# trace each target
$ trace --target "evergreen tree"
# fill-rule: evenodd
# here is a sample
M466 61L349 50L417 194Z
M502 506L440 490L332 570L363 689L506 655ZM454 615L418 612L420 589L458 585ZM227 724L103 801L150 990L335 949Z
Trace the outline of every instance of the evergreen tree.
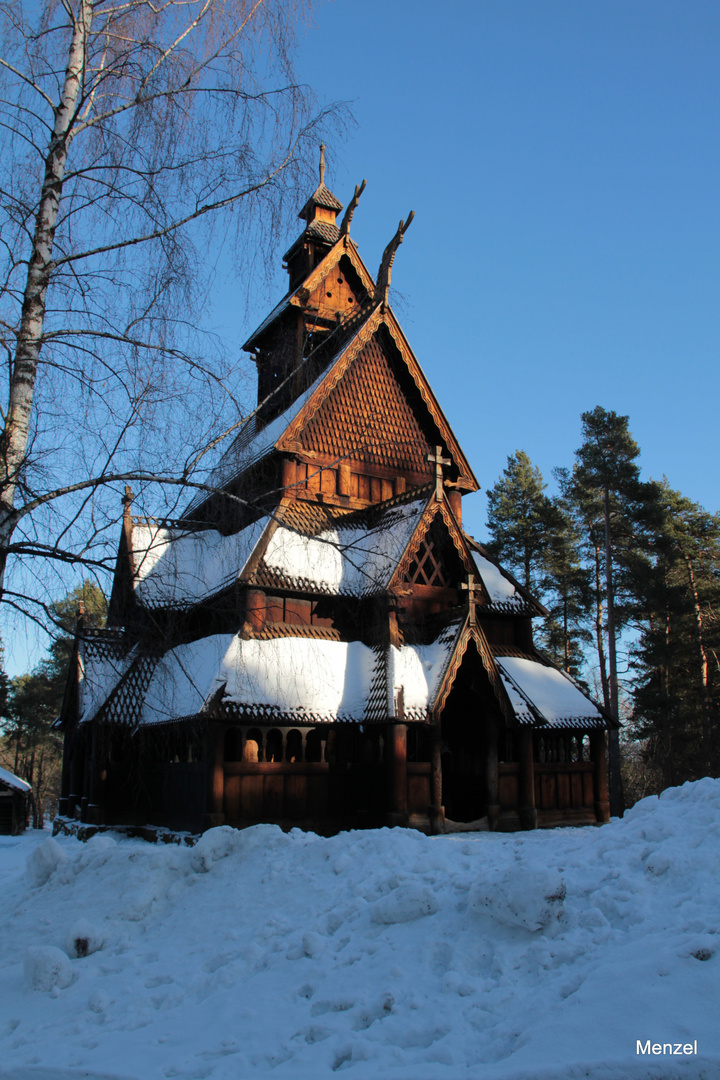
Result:
M592 603L592 592L589 572L581 561L581 532L566 500L561 496L552 500L553 514L549 519L549 531L546 539L543 601L548 610L542 632L542 645L553 660L570 673L576 680L583 682L582 673L585 663L585 648L592 640L588 625Z
M533 466L525 451L518 451L508 457L507 466L498 480L488 492L488 526L491 538L487 548L502 560L530 592L539 592L545 573L545 551L547 543L549 520L553 513L552 501L544 494L546 485L538 468Z
M565 500L551 499L545 494L546 485L541 473L524 451L516 451L508 460L506 469L488 494L488 525L491 538L488 547L549 610L538 636L538 643L553 660L576 677L580 676L584 661L583 645L590 638L586 626L589 598L586 573L581 566L578 551L579 535Z
M635 658L637 676L632 723L633 734L644 741L645 759L658 770L660 788L720 772L720 685L718 657L720 653L720 628L717 613L720 602L720 516L711 514L670 488L666 481L658 487L659 522L656 531L656 557L652 571L644 577L643 627Z
M655 486L641 483L638 463L639 448L629 432L628 418L599 407L582 414L583 443L576 452L576 462L563 487L564 496L573 504L578 521L582 522L590 570L594 578L596 641L605 705L615 719L619 720L618 642L621 630L635 608L633 586L655 495ZM618 731L609 732L610 800L613 814L622 814L623 800Z

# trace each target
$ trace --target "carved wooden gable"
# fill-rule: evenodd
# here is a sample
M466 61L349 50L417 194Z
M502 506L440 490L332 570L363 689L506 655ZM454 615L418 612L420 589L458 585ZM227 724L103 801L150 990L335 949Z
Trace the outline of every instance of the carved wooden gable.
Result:
M433 469L426 459L432 448L394 372L378 335L374 333L304 426L297 440L303 449L322 453L334 458L367 462L393 470L429 476Z
M439 507L428 523L426 515L405 554L391 585L398 587L407 586L448 590L456 590L472 571L473 567L458 530L447 512Z

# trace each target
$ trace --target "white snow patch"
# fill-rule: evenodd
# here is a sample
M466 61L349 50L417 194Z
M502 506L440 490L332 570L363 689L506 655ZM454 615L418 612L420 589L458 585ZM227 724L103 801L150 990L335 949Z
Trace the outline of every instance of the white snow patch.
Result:
M507 578L496 564L476 551L473 551L473 558L478 569L480 576L492 603L497 604L510 604L520 607L526 607L526 600L511 581Z
M155 846L123 838L114 845L54 840L64 856L40 886L28 879L18 853L39 846L35 831L0 839L0 1071L1 1080L66 1080L73 1076L198 1080L330 1080L338 1071L361 1080L583 1080L712 1080L720 1074L720 928L716 890L720 869L720 781L705 779L645 800L610 825L519 834L475 833L432 838L405 829L353 831L326 838L265 825L237 832L212 829L195 849ZM103 933L103 948L71 962L61 950L68 931L81 917ZM636 1054L636 1041L698 1043L698 1057L649 1059ZM26 955L30 984L50 988L43 993L23 992Z
M546 721L553 726L579 720L597 722L599 727L605 724L598 708L568 676L557 669L527 658L503 656L497 656L496 660L512 705L517 717L533 722L534 717L528 706L528 699Z
M249 558L269 521L265 516L233 535L225 536L215 530L185 531L152 525L133 525L132 539L136 595L141 602L149 606L195 603L218 592L241 577Z
M66 852L55 839L48 836L43 843L31 850L26 862L27 876L34 887L44 886L55 871L66 859Z
M315 536L306 536L281 525L271 537L263 561L268 568L292 580L301 579L321 591L357 596L373 594L386 586L407 546L427 504L427 500L419 500L389 509L374 528L343 527L342 523Z
M157 665L144 703L143 722L150 723L197 714L216 691L224 688L224 699L240 704L266 707L313 717L363 720L375 659L373 651L359 642L343 642L287 637L267 640L245 639L229 635L215 635L172 650Z
M534 866L530 868L516 865L504 870L482 875L481 879L471 890L469 899L471 907L487 914L508 926L520 926L532 931L540 930L559 918L566 893L565 882L556 870L541 870Z
M71 985L73 978L73 972L72 965L66 954L54 946L29 947L25 952L23 965L25 985L27 989L48 992L52 991L55 987L66 988Z

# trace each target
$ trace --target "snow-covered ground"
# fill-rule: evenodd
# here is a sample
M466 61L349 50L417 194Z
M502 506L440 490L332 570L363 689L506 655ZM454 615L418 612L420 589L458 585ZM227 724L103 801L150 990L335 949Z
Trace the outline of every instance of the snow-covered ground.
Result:
M322 1080L338 1072L363 1080L527 1080L720 1078L720 781L704 780L640 802L622 819L604 827L509 835L483 833L431 838L406 830L351 832L328 839L263 825L241 832L213 830L192 850L98 836L86 844L30 832L21 838L0 837L0 1077L5 1080L63 1080L86 1078L253 1080L259 1078ZM697 1056L637 1055L637 1042L697 1044Z

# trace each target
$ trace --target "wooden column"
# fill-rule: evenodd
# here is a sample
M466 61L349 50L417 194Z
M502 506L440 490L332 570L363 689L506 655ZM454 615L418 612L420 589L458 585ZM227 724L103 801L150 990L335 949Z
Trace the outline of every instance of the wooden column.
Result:
M519 813L521 828L526 829L537 829L538 819L535 803L535 788L533 742L533 734L531 729L523 727L520 731L520 768Z
M497 721L493 718L487 720L485 752L485 774L488 824L491 831L497 827L500 812L499 795L498 748L497 744L498 736Z
M433 835L445 833L445 813L443 803L442 779L441 742L441 728L439 724L431 728L432 755L431 762L431 803L429 811L431 831Z
M224 824L225 816L223 811L224 795L224 725L214 722L210 727L206 741L207 751L207 811L204 816L203 829L206 830Z
M608 822L610 818L610 805L609 800L605 734L605 731L593 731L590 736L591 757L593 764L594 798L594 808L597 822Z
M407 725L403 723L390 723L388 727L388 735L390 786L390 812L388 816L388 825L407 826L409 818L408 813L407 778Z

